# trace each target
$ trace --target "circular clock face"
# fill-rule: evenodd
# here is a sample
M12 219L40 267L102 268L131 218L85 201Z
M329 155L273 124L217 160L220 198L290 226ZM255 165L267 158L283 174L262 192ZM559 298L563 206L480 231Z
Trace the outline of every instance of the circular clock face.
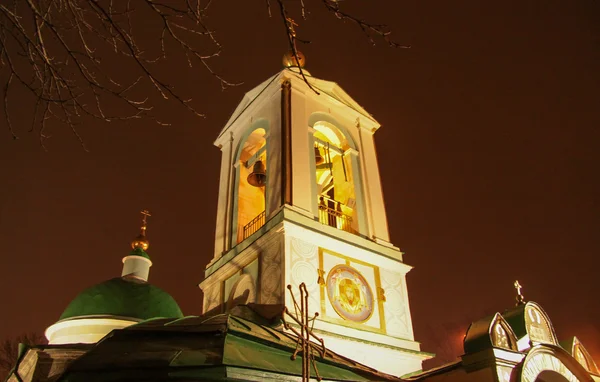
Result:
M374 300L372 291L367 281L357 270L350 266L346 265L337 265L331 269L328 275L326 285L328 298L335 311L344 319L356 322L364 322L368 320L373 313Z

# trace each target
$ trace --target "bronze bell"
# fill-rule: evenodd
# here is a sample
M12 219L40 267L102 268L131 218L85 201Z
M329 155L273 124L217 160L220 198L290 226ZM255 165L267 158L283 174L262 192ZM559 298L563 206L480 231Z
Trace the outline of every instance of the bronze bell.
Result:
M324 163L324 159L320 152L319 148L316 146L314 147L315 163L318 165Z
M251 185L255 187L264 187L266 183L266 172L264 163L260 160L257 160L254 165L252 173L247 176L247 182Z

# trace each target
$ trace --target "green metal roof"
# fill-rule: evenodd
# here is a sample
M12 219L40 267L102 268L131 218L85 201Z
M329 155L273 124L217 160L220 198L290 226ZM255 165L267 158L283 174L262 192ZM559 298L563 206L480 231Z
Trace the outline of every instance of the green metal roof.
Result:
M244 312L235 315L221 314L210 317L187 317L180 319L162 319L152 320L114 331L97 344L94 348L73 363L59 381L63 382L124 381L140 380L149 381L164 381L173 379L222 381L237 380L274 380L281 381L296 380L303 373L301 356L292 361L291 356L296 347L297 338L279 330L280 318L265 319L256 315L256 319ZM382 373L327 350L324 355L314 354L319 373L325 380L346 381L403 381L398 378ZM239 307L238 311L243 309L252 310L248 307Z
M527 335L527 331L525 321L525 308L528 303L520 304L513 308L509 309L502 313L503 318L506 320L516 335L517 339L520 339Z
M482 350L493 347L492 340L490 334L490 328L497 315L495 314L483 318L470 324L465 335L463 342L463 349L466 354L471 353L475 353Z
M503 327L509 339L509 347L508 349L516 351L517 349L517 339L512 329L500 313L495 313L494 315L490 315L472 323L467 330L467 332L463 341L463 346L465 354L470 354L494 347L492 336L493 325L497 322Z
M91 287L83 291L70 303L62 314L59 320L70 319L83 316L102 316L107 315L133 318L139 320L144 320L157 317L179 318L184 317L177 303L171 295L159 288L148 283L125 278L117 277Z

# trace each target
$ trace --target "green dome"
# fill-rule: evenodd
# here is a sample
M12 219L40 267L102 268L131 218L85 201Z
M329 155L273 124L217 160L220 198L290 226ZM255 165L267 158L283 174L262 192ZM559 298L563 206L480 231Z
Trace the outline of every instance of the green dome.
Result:
M183 315L178 305L171 295L161 289L146 282L140 282L117 277L91 287L83 291L70 303L61 316L59 320L63 320L83 316L97 316L110 315L145 320L157 317L174 318L181 318Z

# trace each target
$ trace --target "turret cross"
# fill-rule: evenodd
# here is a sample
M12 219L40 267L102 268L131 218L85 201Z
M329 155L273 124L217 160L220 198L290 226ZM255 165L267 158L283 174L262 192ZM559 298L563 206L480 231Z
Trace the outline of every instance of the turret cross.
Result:
M151 215L149 211L144 209L140 212L142 215L142 225L141 230L142 228L142 232L144 235L147 228L147 217L150 217Z
M524 303L524 297L521 291L522 287L518 280L517 279L514 283L514 287L516 288L517 292L517 298L516 296L517 305L520 305Z

